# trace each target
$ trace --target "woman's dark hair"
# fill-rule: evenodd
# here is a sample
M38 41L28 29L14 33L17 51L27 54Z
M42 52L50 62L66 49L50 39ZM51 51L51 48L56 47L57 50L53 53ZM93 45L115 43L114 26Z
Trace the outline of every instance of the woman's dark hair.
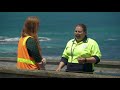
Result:
M83 28L83 31L87 33L87 28L85 24L77 24L76 27L78 26Z

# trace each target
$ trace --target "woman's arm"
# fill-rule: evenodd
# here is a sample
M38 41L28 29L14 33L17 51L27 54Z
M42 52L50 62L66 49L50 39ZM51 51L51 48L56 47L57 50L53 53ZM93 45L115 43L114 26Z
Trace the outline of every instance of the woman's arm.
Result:
M56 70L57 71L61 71L61 70L67 63L68 61L69 60L64 57L62 57Z
M42 58L39 53L39 52L36 41L32 38L28 38L27 43L26 41L26 45L29 55L34 58L37 63L41 62Z
M99 57L95 56L87 58L78 58L78 62L81 63L95 63L96 64L100 62L100 61Z

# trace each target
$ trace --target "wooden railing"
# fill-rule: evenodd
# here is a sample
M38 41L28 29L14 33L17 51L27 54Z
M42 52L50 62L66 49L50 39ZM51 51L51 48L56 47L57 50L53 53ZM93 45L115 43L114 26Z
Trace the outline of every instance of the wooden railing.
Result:
M89 73L76 73L68 72L60 71L62 72L57 72L53 70L49 70L49 69L48 67L45 71L43 70L19 70L15 67L4 65L5 66L0 65L0 77L10 78L12 77L17 78L21 77L19 78L37 78L35 77L40 78L120 78L119 74L118 76L110 75L102 75L94 73L93 74ZM110 68L114 71L116 68L119 72L120 70L120 61L113 61L105 60L101 60L101 61L98 65L97 63L95 67L102 68L101 70L105 70L103 69L106 68L109 70ZM13 65L15 64L17 60L15 59L17 58L0 58L0 62L4 62L4 64L7 63L13 63ZM58 65L59 61L57 60L47 60L47 65Z

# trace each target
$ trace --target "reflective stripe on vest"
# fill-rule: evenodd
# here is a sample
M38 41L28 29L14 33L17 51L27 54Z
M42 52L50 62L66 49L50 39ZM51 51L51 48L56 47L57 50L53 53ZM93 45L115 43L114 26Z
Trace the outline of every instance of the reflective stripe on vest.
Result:
M23 42L23 45L25 45L27 39L30 37L33 38L31 36L27 36L27 38L26 36Z
M31 64L35 65L36 64L35 61L27 60L29 59L18 58L17 61L20 62L24 63Z

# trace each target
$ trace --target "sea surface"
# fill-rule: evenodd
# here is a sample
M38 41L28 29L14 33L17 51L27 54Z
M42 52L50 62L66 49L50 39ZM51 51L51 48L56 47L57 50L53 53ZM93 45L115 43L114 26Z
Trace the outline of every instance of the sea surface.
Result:
M39 33L38 33L40 44L42 48L42 55L47 58L54 59L60 59L60 58L68 40L74 38L74 31L75 25L79 23L83 23L86 24L88 31L88 37L95 39L98 43L102 54L102 60L112 60L116 61L120 60L120 12L0 12L0 57L16 57L17 55L17 47L18 41L20 37L21 30L22 30L25 19L29 16L38 16L40 20L40 22Z

